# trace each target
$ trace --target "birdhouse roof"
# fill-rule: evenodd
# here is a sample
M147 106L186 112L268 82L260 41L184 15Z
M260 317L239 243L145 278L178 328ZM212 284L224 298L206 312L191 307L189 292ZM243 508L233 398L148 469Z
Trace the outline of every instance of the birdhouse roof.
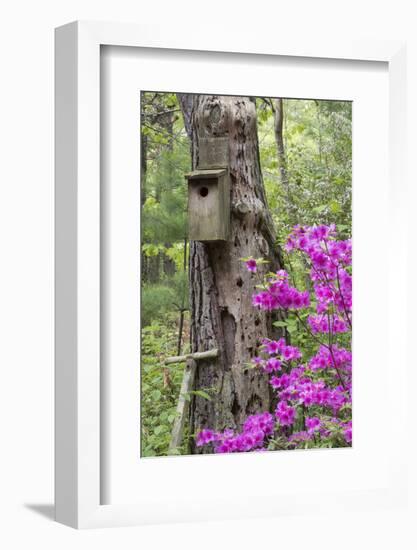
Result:
M199 170L195 170L189 173L185 174L185 178L189 180L192 179L203 179L207 178L208 179L216 177L219 177L225 174L226 174L226 169L201 169Z

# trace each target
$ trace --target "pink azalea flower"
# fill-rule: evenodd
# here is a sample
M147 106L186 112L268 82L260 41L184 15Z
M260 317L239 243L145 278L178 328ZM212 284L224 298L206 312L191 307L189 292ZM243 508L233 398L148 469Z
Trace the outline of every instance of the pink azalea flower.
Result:
M293 424L295 420L295 416L296 412L294 407L289 407L285 401L280 401L276 409L275 414L280 423L281 426L289 426Z
M316 417L306 417L305 422L306 427L309 433L312 433L320 428L321 424L320 418Z
M216 440L217 438L216 433L211 430L207 429L203 429L197 434L196 445L199 446L203 446L207 444Z
M248 270L248 271L253 272L255 273L257 270L257 264L256 260L252 259L247 260L245 263Z
M260 367L270 376L269 381L278 400L274 416L268 412L249 415L238 429L227 429L219 433L203 429L197 436L197 446L213 443L214 451L218 453L265 451L274 432L285 441L289 448L305 447L305 442L313 440L314 434L318 434L323 442L331 442L335 430L341 432L347 444L352 443L352 424L350 417L352 378L352 352L340 346L338 335L351 331L352 292L352 277L351 273L352 251L351 240L338 240L334 224L329 225L307 226L298 225L294 227L285 247L288 252L299 251L311 267L309 274L312 284L311 295L315 304L315 312L309 309L306 320L310 330L316 337L308 342L308 346L302 348L305 353L309 353L304 366L299 364L302 354L298 347L288 345L284 337L277 341L264 338L262 351L269 357L255 357L251 360L253 365ZM252 296L252 304L259 309L268 311L283 309L291 320L292 313L310 307L310 291L304 291L292 286L287 271L281 270L266 278L264 289ZM308 415L305 419L305 430L288 435L295 422L297 409L302 404ZM246 260L246 266L249 271L257 272L257 260ZM303 322L299 322L298 330L304 331ZM349 341L346 334L342 342ZM316 340L322 341L317 347ZM309 352L312 347L316 351Z

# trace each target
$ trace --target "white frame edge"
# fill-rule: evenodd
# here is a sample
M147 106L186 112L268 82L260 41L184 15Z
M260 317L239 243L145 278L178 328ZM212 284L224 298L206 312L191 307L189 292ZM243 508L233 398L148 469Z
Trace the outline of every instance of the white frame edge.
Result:
M202 33L201 27L185 36L167 28L114 23L74 22L56 29L55 44L55 313L55 505L57 521L76 528L130 525L153 521L132 505L120 506L100 505L100 45L106 45L278 55L302 57L388 62L390 86L390 143L391 159L390 180L401 188L399 198L403 197L406 190L405 162L406 146L406 49L404 41L369 40L332 42L303 40L291 43L287 36L269 41L268 36L254 36L250 42L247 36L240 41L229 33L216 32L215 47L212 32ZM393 215L401 226L406 223L398 201ZM404 459L404 446L399 451L399 469ZM404 247L399 260L406 262ZM407 381L402 380L404 393Z

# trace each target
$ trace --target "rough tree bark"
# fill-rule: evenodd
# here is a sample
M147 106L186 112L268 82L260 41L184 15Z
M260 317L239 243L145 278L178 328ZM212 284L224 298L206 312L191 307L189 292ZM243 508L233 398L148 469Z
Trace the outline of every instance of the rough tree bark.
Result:
M283 129L284 119L284 107L282 98L277 98L274 102L271 100L272 109L274 114L274 131L277 148L281 181L287 192L289 195L289 184L287 170L287 164L284 145Z
M250 98L180 94L179 99L183 110L185 126L191 141L192 160L193 168L198 167L199 139L203 137L228 137L231 186L231 234L228 242L213 243L191 242L189 265L191 323L191 352L196 352L219 348L219 357L197 362L194 389L212 389L210 401L199 396L192 399L190 410L190 434L196 433L205 426L217 430L228 428L239 429L248 414L269 410L271 406L271 395L267 377L257 370L244 368L256 354L263 337L272 336L271 316L252 307L251 297L258 282L265 272L278 270L282 265L274 235L272 222L267 204L260 165L255 104ZM241 259L248 256L266 258L271 263L260 266L257 275L249 273ZM191 443L191 453L205 452Z

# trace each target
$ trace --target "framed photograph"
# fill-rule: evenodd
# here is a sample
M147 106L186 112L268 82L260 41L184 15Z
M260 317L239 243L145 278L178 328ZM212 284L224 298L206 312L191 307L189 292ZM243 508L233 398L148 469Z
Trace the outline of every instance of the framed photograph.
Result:
M76 528L263 516L326 510L330 503L344 510L402 506L406 500L405 407L387 407L392 389L393 363L398 397L406 395L406 364L404 338L405 301L398 299L398 281L407 278L398 247L403 229L405 45L386 41L325 43L306 41L295 44L262 36L253 41L221 32L181 36L169 30L162 36L133 25L76 22L56 29L56 520ZM387 446L386 432L395 427L396 441Z

